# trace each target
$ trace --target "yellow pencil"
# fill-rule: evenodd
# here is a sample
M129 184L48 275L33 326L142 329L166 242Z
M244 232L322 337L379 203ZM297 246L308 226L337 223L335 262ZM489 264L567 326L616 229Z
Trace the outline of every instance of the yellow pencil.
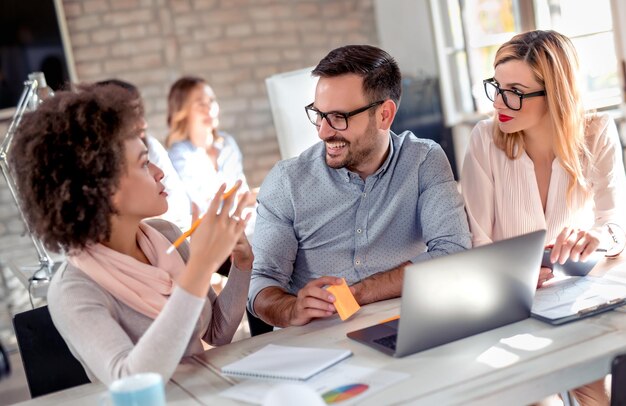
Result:
M204 216L201 216L193 223L190 229L182 234L170 245L166 251L167 254L170 254L183 243L183 241L191 235L197 228L201 222ZM224 200L231 196L235 191L237 189L237 185L236 185L222 195L222 200Z
M234 186L223 194L222 196L222 200L224 200L228 198L236 191L237 187L237 185Z

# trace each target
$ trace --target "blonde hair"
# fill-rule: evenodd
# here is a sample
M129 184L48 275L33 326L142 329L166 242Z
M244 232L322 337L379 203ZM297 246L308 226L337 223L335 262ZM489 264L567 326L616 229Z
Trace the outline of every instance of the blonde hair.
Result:
M579 67L577 53L569 38L557 32L536 30L516 35L498 49L495 57L494 68L503 63L513 60L519 60L528 64L537 82L541 84L545 90L549 116L551 120L554 137L554 153L570 178L568 189L568 205L571 201L573 192L577 187L586 192L587 186L583 171L583 165L589 155L585 142L585 129L589 120L586 119L577 77ZM511 160L519 157L525 149L523 132L503 133L498 126L494 126L494 142Z
M175 142L182 141L189 139L188 122L188 118L192 104L191 94L193 90L199 86L203 86L207 84L203 79L198 77L187 76L179 79L171 86L168 98L168 106L167 123L169 128L169 132L166 138L165 143L167 148L171 147Z

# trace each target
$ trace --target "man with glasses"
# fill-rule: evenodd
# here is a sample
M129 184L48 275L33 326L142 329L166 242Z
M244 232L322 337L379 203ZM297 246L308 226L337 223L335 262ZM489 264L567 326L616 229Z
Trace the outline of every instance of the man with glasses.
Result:
M321 141L295 158L279 162L265 179L258 197L257 221L253 244L255 257L248 306L252 313L273 326L303 325L315 318L328 317L334 313L334 297L323 288L327 285L339 284L344 277L360 305L400 296L404 269L407 264L467 249L471 243L464 207L446 157L440 146L429 140L420 139L408 131L398 135L390 131L400 98L402 77L394 59L384 51L372 46L344 46L331 51L311 73L319 77L314 102L304 108L308 118L317 128Z

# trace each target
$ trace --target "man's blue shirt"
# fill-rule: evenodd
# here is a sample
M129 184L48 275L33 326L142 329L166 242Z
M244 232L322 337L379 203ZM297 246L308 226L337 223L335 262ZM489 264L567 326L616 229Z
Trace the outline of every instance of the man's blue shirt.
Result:
M253 302L259 292L269 286L281 287L294 295L310 281L322 276L343 277L351 285L374 274L391 269L407 261L415 262L460 251L471 247L471 240L462 198L459 193L448 161L441 147L433 141L418 138L408 131L398 135L390 132L390 149L387 158L378 170L364 180L345 168L335 169L328 167L325 160L325 147L323 142L317 143L297 157L277 163L263 182L258 198L257 218L252 246L255 257L248 305L251 312Z

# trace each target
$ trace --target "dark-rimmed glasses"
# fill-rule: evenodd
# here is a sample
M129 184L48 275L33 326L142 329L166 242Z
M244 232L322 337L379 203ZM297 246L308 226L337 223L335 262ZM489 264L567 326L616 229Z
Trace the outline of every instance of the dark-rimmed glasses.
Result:
M498 94L501 95L504 103L509 109L517 111L521 110L522 106L522 99L547 95L545 90L525 94L517 90L501 89L499 84L495 80L494 78L484 79L483 82L485 92L489 100L494 102Z
M312 124L319 128L321 124L322 119L326 119L327 123L334 129L338 131L345 131L348 127L348 119L353 116L359 114L383 103L385 100L380 100L358 109L348 112L338 112L334 111L325 113L320 111L314 107L312 103L306 106L305 109L307 116Z

